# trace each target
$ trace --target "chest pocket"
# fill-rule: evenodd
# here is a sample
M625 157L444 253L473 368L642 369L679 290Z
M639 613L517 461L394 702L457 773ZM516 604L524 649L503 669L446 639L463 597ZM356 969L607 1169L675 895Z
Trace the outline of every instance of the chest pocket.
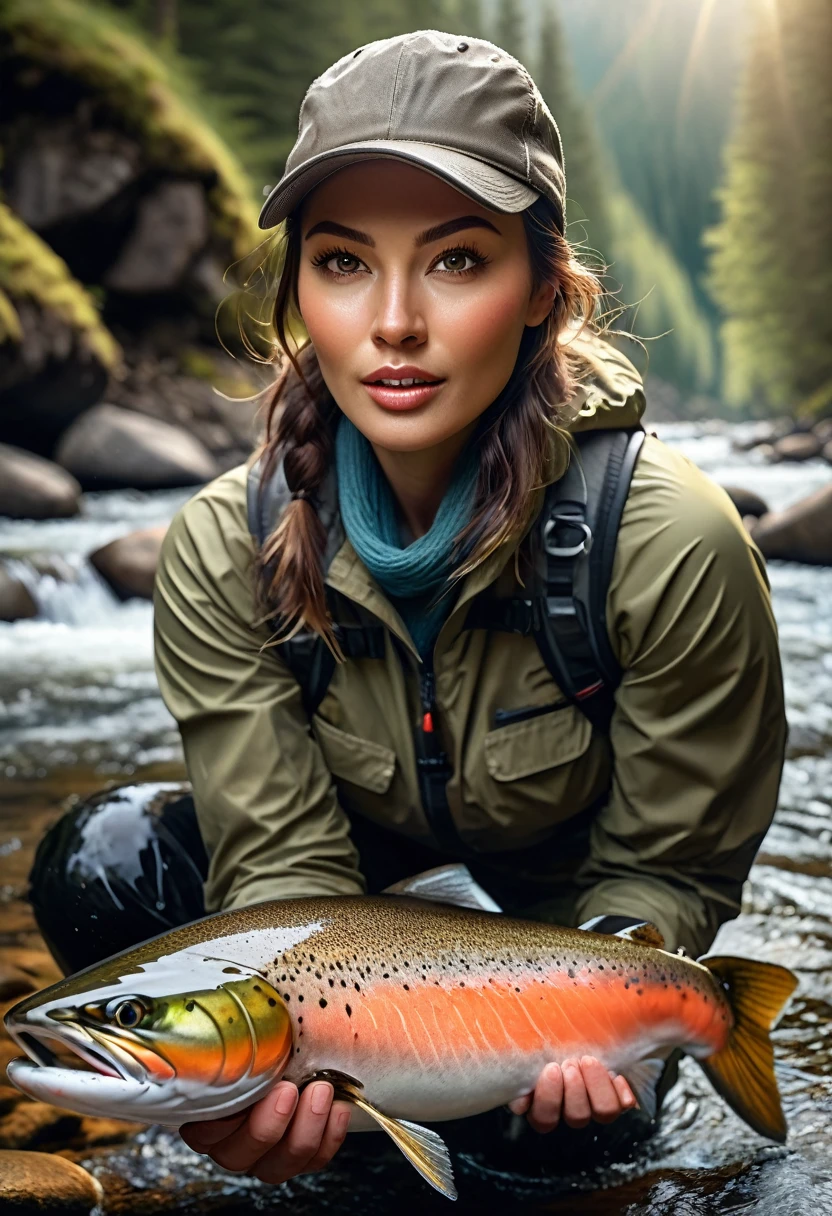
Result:
M571 704L536 717L494 729L485 735L478 764L470 757L466 767L466 796L480 806L503 833L507 832L519 839L525 836L534 837L583 809L602 789L608 775L602 744L593 739L590 721Z
M315 714L312 721L315 736L330 772L337 778L375 794L385 794L390 787L396 767L396 756L393 750L373 741L355 736L336 727Z

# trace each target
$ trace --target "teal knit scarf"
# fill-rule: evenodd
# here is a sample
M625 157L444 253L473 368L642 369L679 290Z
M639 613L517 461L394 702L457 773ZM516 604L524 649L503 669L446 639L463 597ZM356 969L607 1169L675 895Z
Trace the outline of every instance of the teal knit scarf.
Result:
M444 588L451 572L450 556L453 540L471 517L478 470L476 447L469 442L457 461L451 482L428 532L405 547L401 547L394 494L369 441L344 414L339 423L334 446L340 511L346 535L363 563L397 607L421 656L428 654L454 600L447 594L432 602L434 596Z

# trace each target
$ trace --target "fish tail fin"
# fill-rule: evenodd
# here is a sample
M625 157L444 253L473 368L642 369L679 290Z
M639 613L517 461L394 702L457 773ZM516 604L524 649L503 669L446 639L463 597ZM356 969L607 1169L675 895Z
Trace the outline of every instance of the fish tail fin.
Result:
M724 990L735 1019L726 1047L699 1062L714 1087L734 1111L759 1133L781 1143L786 1139L787 1129L775 1076L773 1051L769 1033L798 983L796 976L787 968L774 964L727 956L714 956L698 960L712 972Z

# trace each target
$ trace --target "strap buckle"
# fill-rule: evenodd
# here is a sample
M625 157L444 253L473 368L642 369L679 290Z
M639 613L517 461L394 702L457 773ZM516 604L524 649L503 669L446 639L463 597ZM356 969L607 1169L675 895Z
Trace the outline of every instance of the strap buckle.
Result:
M592 540L592 532L587 523L570 515L555 513L547 520L543 532L543 546L548 555L558 558L567 558L576 557L582 553L589 553ZM558 545L555 540L553 534L558 525L580 531L583 537L576 545L566 546Z

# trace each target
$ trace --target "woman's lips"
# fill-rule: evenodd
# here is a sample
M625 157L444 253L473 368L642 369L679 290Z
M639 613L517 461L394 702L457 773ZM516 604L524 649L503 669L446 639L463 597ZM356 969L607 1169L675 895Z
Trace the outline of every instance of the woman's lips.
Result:
M419 407L436 395L446 381L442 380L432 384L398 388L375 383L364 383L364 387L375 402L386 409L396 411L405 411Z

